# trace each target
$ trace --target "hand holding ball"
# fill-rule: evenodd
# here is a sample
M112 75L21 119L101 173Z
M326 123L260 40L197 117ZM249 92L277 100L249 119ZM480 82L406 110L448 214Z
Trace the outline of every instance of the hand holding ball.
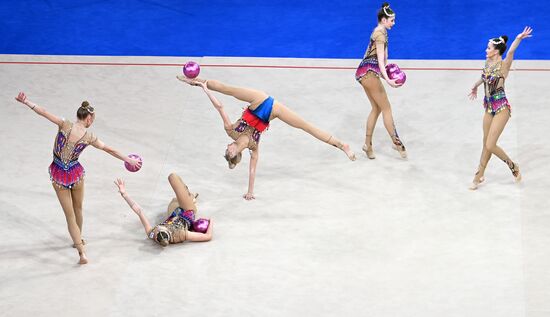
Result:
M390 64L386 65L386 71L388 76L390 80L396 80L396 84L401 85L405 84L406 78L406 74L399 68L397 64Z
M191 79L195 78L199 75L200 71L200 65L197 63L192 61L188 61L183 67L183 72L186 77Z
M130 158L136 160L139 162L139 165L133 166L127 162L124 162L124 164L127 170L131 172L136 172L140 170L142 165L142 158L137 154L131 154L127 156Z
M194 222L193 225L193 231L202 233L206 233L208 229L210 222L208 219L200 218Z

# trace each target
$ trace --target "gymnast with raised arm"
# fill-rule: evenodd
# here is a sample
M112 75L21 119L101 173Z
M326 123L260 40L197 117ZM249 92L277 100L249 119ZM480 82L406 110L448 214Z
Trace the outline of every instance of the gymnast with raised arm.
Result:
M171 173L168 178L170 184L176 196L168 205L168 214L166 220L152 227L143 212L140 206L130 198L126 190L125 184L122 179L114 180L120 194L131 208L138 216L144 228L147 237L162 246L166 246L170 244L180 243L186 241L195 241L199 242L211 240L213 224L211 220L207 220L207 230L201 230L201 223L207 219L199 219L195 220L195 214L197 210L195 203L196 196L191 193L186 185L177 174Z
M141 167L141 163L124 155L100 141L95 135L87 130L95 120L95 110L87 101L82 102L76 113L77 119L75 123L50 113L43 107L31 102L24 93L20 92L15 99L28 107L37 114L57 125L58 129L53 148L53 161L49 167L50 178L59 201L64 212L69 232L73 242L73 246L77 249L80 257L79 264L87 264L88 260L85 253L85 242L82 238L83 215L84 181L85 172L78 160L80 155L89 144L104 151L116 158L128 163L134 167Z
M221 116L226 134L235 141L228 145L224 156L228 163L231 170L241 161L243 149L250 149L249 183L247 193L242 196L247 200L254 200L254 185L256 168L259 154L259 143L261 135L268 127L271 120L278 118L292 127L301 129L314 137L343 151L350 160L355 161L355 156L349 146L330 134L312 125L281 103L264 92L253 89L229 86L217 80L189 79L181 75L178 79L188 84L201 87ZM248 104L240 119L233 124L224 110L220 101L210 91L214 91L231 96Z
M489 40L486 50L486 60L481 77L473 86L469 95L471 100L477 98L477 89L482 83L484 86L484 93L483 106L485 110L483 118L483 146L479 166L469 189L475 190L484 180L484 172L493 153L499 158L508 166L516 182L521 181L521 175L518 164L511 159L497 144L499 138L511 116L511 106L506 96L504 88L505 80L509 73L515 52L520 43L523 39L531 37L532 29L526 26L523 31L516 36L507 53L504 60L502 56L506 50L506 44L509 38L504 35L497 38L493 38Z

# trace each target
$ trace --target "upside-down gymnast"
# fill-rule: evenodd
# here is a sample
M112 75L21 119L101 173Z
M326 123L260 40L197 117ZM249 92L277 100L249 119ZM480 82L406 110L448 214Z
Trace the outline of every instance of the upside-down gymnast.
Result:
M180 75L177 79L194 86L200 86L206 94L222 118L225 131L234 141L228 145L224 156L228 163L230 168L234 168L240 161L242 157L242 152L245 148L249 149L251 154L249 170L249 183L247 193L242 196L247 200L254 199L254 184L256 168L258 158L260 137L263 131L268 128L270 121L277 118L295 128L301 129L318 139L343 151L351 161L355 161L355 155L350 149L349 145L342 142L330 134L312 125L281 103L264 92L253 89L229 86L217 80L189 79ZM234 97L249 104L240 119L232 123L224 110L222 105L210 90Z

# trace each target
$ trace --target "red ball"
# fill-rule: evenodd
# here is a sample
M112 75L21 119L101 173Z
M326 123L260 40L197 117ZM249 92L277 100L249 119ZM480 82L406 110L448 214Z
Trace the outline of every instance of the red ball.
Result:
M140 167L135 167L131 165L126 162L124 162L124 164L127 170L131 172L136 172L140 170L141 166L140 164ZM128 156L129 158L138 160L141 164L143 160L138 154L129 154Z
M186 77L191 79L195 78L199 75L200 71L200 65L197 63L192 61L188 61L183 67L183 72Z

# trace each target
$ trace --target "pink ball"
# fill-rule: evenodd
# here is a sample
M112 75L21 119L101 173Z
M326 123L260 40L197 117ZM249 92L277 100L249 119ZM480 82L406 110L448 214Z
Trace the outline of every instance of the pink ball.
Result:
M386 65L386 71L388 76L391 80L395 79L397 84L404 84L406 80L406 75L398 66L398 65L391 63L393 64L390 64Z
M135 172L139 171L141 167L134 167L126 162L124 162L124 164L127 170L131 172ZM137 154L129 154L128 156L129 158L138 160L141 164L142 162L142 158Z
M200 218L196 220L193 225L193 231L202 233L206 233L208 229L209 225L209 221L208 219Z
M183 72L186 77L192 79L192 78L196 78L199 75L200 71L200 65L197 63L192 61L188 61L183 67Z

